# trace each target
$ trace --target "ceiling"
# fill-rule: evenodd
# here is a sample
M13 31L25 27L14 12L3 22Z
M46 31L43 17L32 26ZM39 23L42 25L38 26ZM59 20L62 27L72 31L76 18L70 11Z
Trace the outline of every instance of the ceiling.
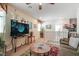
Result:
M40 19L44 21L49 20L55 19L61 17L61 18L64 17L75 18L77 13L77 8L79 8L79 4L77 3L56 3L52 5L53 4L43 3L42 4L42 10L39 10L39 6L38 8L39 4L40 3L34 3L27 5L24 3L12 3L11 5L15 6L17 8L23 10L21 11L29 12L29 14L38 19Z

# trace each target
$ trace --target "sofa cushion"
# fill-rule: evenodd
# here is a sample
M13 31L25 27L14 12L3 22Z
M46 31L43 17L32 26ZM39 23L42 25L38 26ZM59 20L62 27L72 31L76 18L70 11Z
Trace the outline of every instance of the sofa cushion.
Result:
M79 38L77 38L71 37L69 41L69 45L74 48L78 48L79 40Z

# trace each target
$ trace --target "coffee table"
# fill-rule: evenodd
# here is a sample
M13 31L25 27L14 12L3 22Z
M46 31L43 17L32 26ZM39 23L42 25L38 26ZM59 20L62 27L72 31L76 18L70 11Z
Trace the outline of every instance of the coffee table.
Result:
M40 55L45 55L47 53L48 53L47 56L49 54L50 48L51 50L50 46L44 43L34 43L31 47L31 51L35 53L37 53L35 54L42 56Z

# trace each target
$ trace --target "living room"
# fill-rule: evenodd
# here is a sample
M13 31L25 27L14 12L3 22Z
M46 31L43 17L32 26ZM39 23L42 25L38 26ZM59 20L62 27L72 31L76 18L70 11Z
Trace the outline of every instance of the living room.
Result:
M77 55L78 57L79 53L78 49L79 39L79 35L78 31L79 25L78 18L79 20L79 12L78 7L79 9L79 4L77 3L12 3L4 4L6 3L1 3L0 6L1 9L0 10L4 10L5 11L4 15L6 15L6 18L3 25L5 26L3 28L4 30L1 35L2 36L4 41L5 41L4 46L5 46L4 49L4 55L9 56L73 56ZM23 25L26 29L25 28L24 32L18 32L16 28L18 27L15 24L20 25L18 24ZM22 27L21 25L21 27L19 31L21 31ZM15 25L14 27L11 26ZM2 26L1 24L0 26Z

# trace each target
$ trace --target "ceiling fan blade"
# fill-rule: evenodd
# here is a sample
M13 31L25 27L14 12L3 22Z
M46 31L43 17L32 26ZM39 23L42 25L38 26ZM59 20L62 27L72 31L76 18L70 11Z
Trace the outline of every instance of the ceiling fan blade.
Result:
M56 3L48 3L54 5Z
M32 4L30 3L24 3L27 5Z

